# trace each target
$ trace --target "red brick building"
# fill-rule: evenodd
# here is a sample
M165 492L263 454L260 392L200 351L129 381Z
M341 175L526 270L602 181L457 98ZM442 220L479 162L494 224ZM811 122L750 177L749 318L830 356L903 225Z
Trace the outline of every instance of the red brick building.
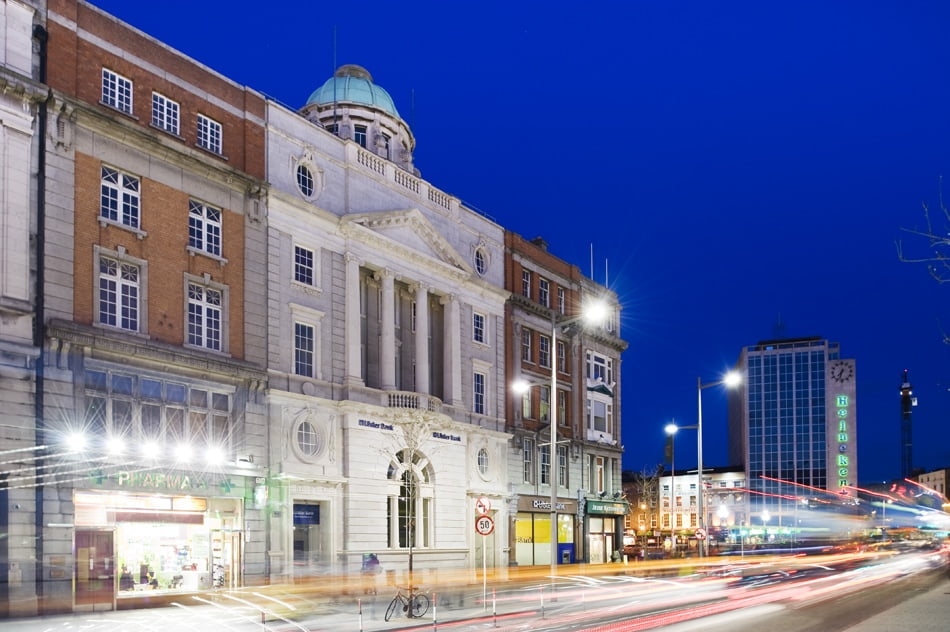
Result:
M34 19L47 33L40 55L49 88L42 203L44 299L40 315L45 352L37 379L36 445L49 445L33 482L13 491L37 517L14 534L30 544L9 551L23 578L10 592L11 613L132 607L142 599L144 584L163 594L264 581L265 558L262 515L258 508L264 430L262 312L263 290L264 99L83 1L53 0Z

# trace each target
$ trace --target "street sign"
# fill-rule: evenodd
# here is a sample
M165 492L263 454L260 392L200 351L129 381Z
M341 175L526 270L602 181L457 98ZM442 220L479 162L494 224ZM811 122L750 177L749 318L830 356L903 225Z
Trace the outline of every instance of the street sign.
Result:
M695 538L698 540L705 540L707 536L706 530L703 528L697 528L695 531Z
M477 517L475 520L475 529L478 534L486 536L492 533L494 528L494 520L489 516L482 515Z
M491 508L491 504L489 499L485 497L480 497L476 499L475 506L476 511L481 515L486 515L490 512Z

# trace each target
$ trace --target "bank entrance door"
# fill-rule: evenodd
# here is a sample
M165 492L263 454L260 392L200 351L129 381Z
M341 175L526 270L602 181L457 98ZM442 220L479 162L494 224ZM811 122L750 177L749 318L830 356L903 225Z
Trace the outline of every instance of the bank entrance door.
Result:
M328 532L321 527L321 503L309 502L295 502L293 506L293 553L294 573L295 577L306 577L321 572L325 572L328 566L328 562L325 551L328 550Z
M75 534L75 606L77 610L96 611L114 610L115 606L116 584L114 538L113 531L91 530L77 530Z

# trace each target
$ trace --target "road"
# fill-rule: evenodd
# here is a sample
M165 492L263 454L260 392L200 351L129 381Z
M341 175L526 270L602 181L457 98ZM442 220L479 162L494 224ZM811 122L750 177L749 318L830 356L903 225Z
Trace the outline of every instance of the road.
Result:
M943 629L950 618L950 587L945 554L933 552L909 552L885 555L851 554L832 556L733 560L712 559L706 564L650 565L610 566L596 573L560 575L554 584L542 574L495 583L484 591L480 585L444 585L429 593L434 603L424 617L409 620L400 612L388 623L382 617L392 596L387 588L376 595L357 595L278 587L192 596L168 607L14 620L3 623L4 632L94 632L119 631L175 632L187 630L241 632L283 632L417 630L450 630L454 632L629 632L662 628L666 632L758 632L778 629L784 632L919 632Z

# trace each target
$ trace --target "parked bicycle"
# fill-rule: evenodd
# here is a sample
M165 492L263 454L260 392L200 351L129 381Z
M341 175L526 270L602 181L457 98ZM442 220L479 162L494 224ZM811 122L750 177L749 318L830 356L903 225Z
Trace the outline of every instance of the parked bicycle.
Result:
M419 587L415 586L408 586L404 588L400 587L387 609L384 616L385 621L389 621L399 607L405 613L408 618L416 618L424 616L428 611L430 603L429 597L425 594L421 592L416 592Z

